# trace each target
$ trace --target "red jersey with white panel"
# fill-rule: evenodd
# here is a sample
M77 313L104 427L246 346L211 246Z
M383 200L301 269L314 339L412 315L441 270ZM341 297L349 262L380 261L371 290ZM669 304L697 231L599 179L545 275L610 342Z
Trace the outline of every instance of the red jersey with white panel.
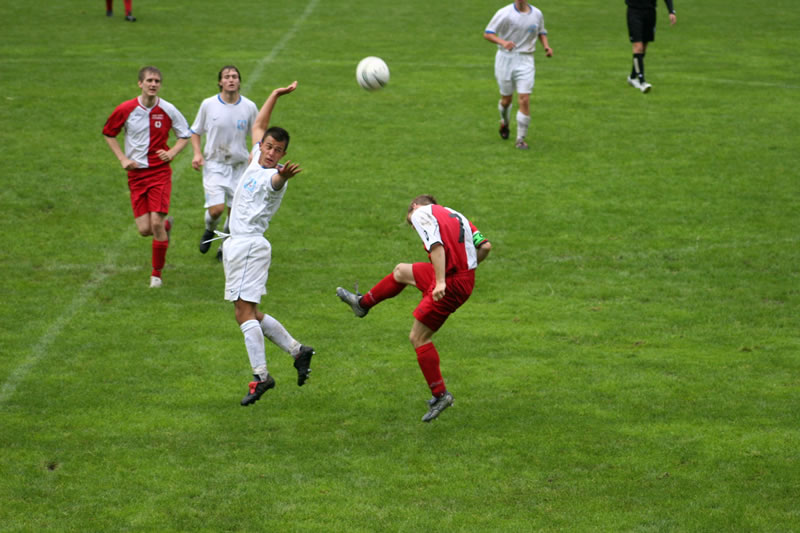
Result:
M172 128L178 138L191 138L191 132L187 121L174 105L160 98L156 102L152 108L143 107L138 97L121 104L112 112L103 129L103 134L109 137L116 137L123 128L126 129L124 147L125 156L136 162L139 169L157 167L169 163L160 159L157 154L157 150L169 150L167 142Z
M475 269L478 264L476 247L472 237L479 231L464 215L450 208L434 204L418 207L411 216L411 223L423 241L426 251L430 254L431 246L439 242L444 248L446 259L445 276L451 276L458 273Z

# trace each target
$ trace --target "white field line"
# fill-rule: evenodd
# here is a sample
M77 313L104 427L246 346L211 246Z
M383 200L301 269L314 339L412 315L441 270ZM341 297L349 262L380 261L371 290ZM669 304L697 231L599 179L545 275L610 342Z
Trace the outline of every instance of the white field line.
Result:
M301 16L296 20L294 24L273 47L269 54L263 57L256 65L253 71L248 77L248 82L242 88L242 93L247 94L251 88L254 80L258 80L266 65L274 60L274 59L285 47L288 42L295 34L298 28L314 10L319 0L310 0Z
M50 325L45 332L34 344L27 355L11 372L0 388L0 406L6 403L14 394L17 388L27 377L35 366L46 358L53 344L72 320L74 316L80 312L95 291L102 286L108 277L110 272L115 272L120 270L116 265L124 240L132 235L128 229L121 235L111 254L107 257L105 262L106 268L97 268L93 270L92 278L80 287L72 300ZM285 47L289 41L296 33L299 27L313 11L319 0L311 0L302 14L291 27L273 47L271 51L258 62L253 73L247 77L252 81L256 81L260 76L266 64L272 61ZM188 158L184 157L173 169L176 181L181 171L188 165ZM245 89L249 88L248 84Z

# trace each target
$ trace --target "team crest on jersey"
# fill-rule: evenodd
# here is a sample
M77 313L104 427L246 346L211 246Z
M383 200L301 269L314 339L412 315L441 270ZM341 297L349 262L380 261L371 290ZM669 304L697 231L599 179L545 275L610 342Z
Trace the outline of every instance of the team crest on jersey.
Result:
M528 33L537 33L538 27L538 25L536 24L532 24L527 28Z
M237 120L237 129L240 130L246 130L247 128L247 120L243 120L239 119L241 120Z
M252 178L250 178L244 182L243 187L247 191L252 193L255 190L256 186L256 182L255 178L250 177Z

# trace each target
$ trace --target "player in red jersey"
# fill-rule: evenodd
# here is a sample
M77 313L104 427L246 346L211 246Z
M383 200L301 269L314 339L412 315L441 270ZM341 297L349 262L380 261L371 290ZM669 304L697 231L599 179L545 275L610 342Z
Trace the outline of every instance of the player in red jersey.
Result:
M416 352L419 365L433 395L429 403L429 410L421 419L425 422L430 422L453 403L453 397L447 390L441 374L439 355L432 341L432 336L443 324L469 297L473 290L477 265L487 257L491 249L491 244L466 217L452 209L438 205L434 197L429 195L421 195L413 200L408 209L407 222L414 227L422 240L430 259L429 263L401 263L364 295L337 287L337 294L341 300L350 305L357 317L364 317L371 308L386 299L396 296L408 285L412 285L422 292L422 299L412 314L415 318L409 337Z
M108 119L103 129L103 135L109 147L127 173L133 211L137 228L142 236L153 236L152 249L152 267L150 288L162 287L161 272L164 266L173 217L168 217L172 184L170 163L189 142L191 134L187 121L174 105L158 97L162 81L161 71L152 65L140 69L138 85L141 89L141 95L118 106ZM124 152L115 137L125 128ZM171 150L167 144L171 129L178 138Z

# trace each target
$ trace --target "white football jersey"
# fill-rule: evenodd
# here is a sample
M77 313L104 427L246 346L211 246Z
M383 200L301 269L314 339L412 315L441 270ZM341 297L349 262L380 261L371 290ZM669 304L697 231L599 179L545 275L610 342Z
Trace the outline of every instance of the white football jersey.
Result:
M272 185L272 177L279 171L274 168L264 168L258 162L260 154L260 143L256 143L252 151L252 161L240 179L235 189L230 214L230 232L232 237L262 235L267 229L271 219L277 211L288 186L288 180L280 190L275 190Z
M547 35L542 12L535 7L529 4L530 11L526 13L521 13L517 10L516 5L513 3L497 11L485 29L485 33L493 33L504 40L510 40L516 45L512 52L529 53L534 52L538 34ZM507 51L502 46L498 45L498 50Z
M191 129L192 133L200 135L207 135L203 153L205 159L233 165L246 162L248 158L247 139L258 112L256 105L244 96L240 96L239 101L234 104L228 104L224 102L219 94L203 100Z

